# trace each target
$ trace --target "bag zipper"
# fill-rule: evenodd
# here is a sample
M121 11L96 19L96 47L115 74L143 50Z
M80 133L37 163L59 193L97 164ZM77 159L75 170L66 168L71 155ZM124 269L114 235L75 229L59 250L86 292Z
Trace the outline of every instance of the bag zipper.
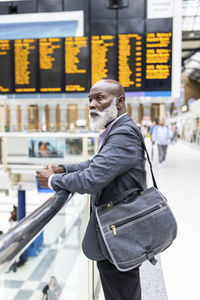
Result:
M164 203L160 204L139 214L135 216L129 218L116 223L112 225L110 225L110 229L112 230L114 236L118 235L117 234L117 228L128 223L132 221L134 221L147 215L157 210L158 210L166 205L167 204Z

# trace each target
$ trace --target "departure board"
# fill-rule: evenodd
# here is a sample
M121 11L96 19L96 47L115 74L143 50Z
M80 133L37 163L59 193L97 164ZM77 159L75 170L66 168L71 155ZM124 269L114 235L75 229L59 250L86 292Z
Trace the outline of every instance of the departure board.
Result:
M88 65L89 61L88 59L89 55L88 50L88 38L86 37L67 37L69 38L65 38L65 91L68 92L85 92L89 90L89 82Z
M142 90L144 87L144 65L143 52L144 54L143 47L143 40L142 35L136 34L120 34L118 38L118 79L126 91Z
M11 80L12 74L12 59L11 50L12 52L11 45L11 41L9 40L0 40L0 71L1 69L0 76L0 93L8 93L12 92L12 78Z
M37 91L36 84L36 40L32 39L20 39L14 41L14 74L15 92L20 93L26 92L27 93L32 93Z
M96 82L102 79L117 79L117 62L116 64L117 57L117 53L116 40L115 35L94 35L96 36L92 36L91 43L91 79L92 85Z
M63 40L60 38L41 38L43 39L39 39L39 66L40 88L40 92L62 92L62 81L63 57Z
M172 44L172 32L158 32L156 33L147 33L146 36L146 90L171 90L171 66Z
M171 28L167 28L165 32L154 32L151 26L146 34L140 33L131 33L115 35L95 35L91 37L91 44L88 37L45 38L37 39L0 40L0 93L4 94L9 93L55 93L64 92L68 93L79 92L88 92L91 85L102 79L114 79L119 80L127 92L147 91L171 91L172 71L172 35Z

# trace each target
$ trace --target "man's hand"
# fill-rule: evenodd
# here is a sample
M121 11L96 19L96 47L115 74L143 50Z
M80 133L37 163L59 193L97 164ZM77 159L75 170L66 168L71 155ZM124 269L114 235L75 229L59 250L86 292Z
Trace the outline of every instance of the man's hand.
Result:
M52 165L48 165L43 168L46 170L48 170L50 167L55 175L56 174L64 173L64 171L62 167L60 166L56 166L58 165L50 164Z
M36 173L36 178L38 181L39 186L43 188L48 188L48 180L51 175L55 173L54 172L50 164L49 166L47 166L42 170L37 170Z

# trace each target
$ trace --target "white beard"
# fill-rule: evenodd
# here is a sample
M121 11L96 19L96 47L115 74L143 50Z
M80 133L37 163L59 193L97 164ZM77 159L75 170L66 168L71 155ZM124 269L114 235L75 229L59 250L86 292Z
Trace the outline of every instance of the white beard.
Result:
M90 113L93 112L99 115L95 117L92 117L89 113L90 125L91 129L94 130L99 130L105 128L106 125L112 121L117 118L118 112L116 105L116 99L118 98L114 98L109 107L108 107L101 112L97 111L99 110L92 109L91 108Z

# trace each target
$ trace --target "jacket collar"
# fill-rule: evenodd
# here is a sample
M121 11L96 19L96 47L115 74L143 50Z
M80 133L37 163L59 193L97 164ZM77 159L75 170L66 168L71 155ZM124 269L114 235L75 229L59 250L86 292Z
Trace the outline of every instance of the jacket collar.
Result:
M105 143L107 137L111 131L115 128L120 126L124 123L132 119L130 117L127 112L126 114L125 114L117 120L114 123L104 138L104 139L99 149L99 151L100 151Z
M117 120L116 121L113 125L111 129L112 131L112 129L117 127L124 123L125 122L131 120L131 119L128 113L125 113L124 115Z

